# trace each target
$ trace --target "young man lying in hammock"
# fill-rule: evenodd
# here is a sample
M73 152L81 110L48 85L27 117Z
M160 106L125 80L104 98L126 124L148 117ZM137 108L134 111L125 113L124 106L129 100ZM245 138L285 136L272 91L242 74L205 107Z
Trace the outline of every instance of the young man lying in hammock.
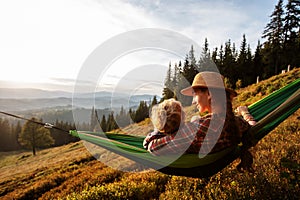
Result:
M251 126L255 124L254 118L250 114L246 106L238 107L237 111L244 119L235 116L232 110L232 98L238 95L234 90L224 87L223 77L219 73L211 72L201 72L196 75L191 87L182 90L181 93L188 96L193 96L193 103L201 113L208 112L204 117L193 117L191 122L184 123L185 115L180 102L173 100L175 99L166 100L153 108L151 115L151 119L156 129L146 137L144 141L144 147L150 152L155 155L181 154L186 153L207 154L220 151L231 146L236 145L241 142L242 136Z

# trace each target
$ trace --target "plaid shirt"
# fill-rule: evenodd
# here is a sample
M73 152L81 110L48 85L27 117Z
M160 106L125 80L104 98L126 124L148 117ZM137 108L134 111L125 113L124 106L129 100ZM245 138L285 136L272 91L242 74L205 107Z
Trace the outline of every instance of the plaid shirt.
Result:
M178 154L189 153L199 153L206 154L214 152L220 151L228 147L238 144L241 140L242 134L250 128L250 126L247 122L240 118L236 117L238 128L238 134L234 131L230 132L226 132L223 127L225 120L224 118L216 115L209 114L205 116L197 119L187 123L174 135L164 135L156 131L152 132L145 138L144 143L144 147L153 154L158 155Z

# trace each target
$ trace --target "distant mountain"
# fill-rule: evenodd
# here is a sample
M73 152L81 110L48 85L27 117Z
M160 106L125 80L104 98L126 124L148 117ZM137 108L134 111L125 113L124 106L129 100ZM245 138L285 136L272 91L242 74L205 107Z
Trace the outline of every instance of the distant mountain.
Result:
M65 109L65 108L69 109L73 107L80 108L85 108L89 109L93 107L93 106L98 109L103 109L107 108L112 109L118 109L122 106L125 108L136 108L139 104L140 101L146 101L148 102L152 100L154 95L150 95L146 94L142 95L136 95L130 96L124 93L99 92L93 93L79 93L74 95L74 98L72 98L73 94L69 92L57 91L51 91L36 89L14 89L0 88L0 110L5 111L17 111L36 110L53 108L58 109L58 108ZM158 99L161 97L157 97Z
M153 98L154 95L142 94L144 95L133 95L131 98L130 95L125 93L115 92L100 91L93 93L79 93L73 94L72 92L60 91L54 91L38 89L26 88L14 88L16 89L8 88L0 88L0 99L39 99L60 98L72 98L74 95L74 98L125 98L129 98L134 99Z
M70 98L72 97L72 93L63 91L51 91L38 89L26 88L14 88L16 89L8 88L0 88L0 99L31 99L52 98L65 97Z

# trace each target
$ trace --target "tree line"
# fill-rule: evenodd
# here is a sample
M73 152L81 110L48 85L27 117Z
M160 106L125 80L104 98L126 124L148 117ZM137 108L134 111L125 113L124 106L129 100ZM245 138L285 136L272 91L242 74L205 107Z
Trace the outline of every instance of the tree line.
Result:
M128 112L122 105L120 112L116 114L112 111L108 116L104 115L103 114L101 118L100 119L97 113L97 111L94 107L92 108L90 124L90 129L93 131L100 131L107 132L120 128L127 126L132 123L137 123L143 121L144 119L149 117L149 111L150 111L152 106L153 106L160 102L158 102L157 96L154 96L149 102L145 101L140 101L140 102L136 110L132 109L134 108L129 108Z
M73 142L79 141L79 139L74 137L59 130L51 128L46 128L38 124L30 122L34 121L43 123L43 119L39 119L32 117L30 120L23 123L23 121L18 121L15 123L7 118L0 118L0 151L14 151L24 149L32 150L34 156L36 153L37 149L59 146ZM99 118L97 110L93 107L91 111L91 116L90 123L83 122L78 124L56 120L52 125L66 131L78 129L78 130L97 131L102 131L106 132L127 126L132 123L137 123L144 120L145 118L149 117L149 111L151 106L157 104L157 98L155 95L150 102L144 101L140 101L140 103L136 110L130 108L127 112L122 105L119 113L115 115L113 111L110 113ZM103 113L100 109L98 113Z
M27 149L32 150L33 154L36 154L37 149L42 148L59 146L80 140L67 134L63 133L59 130L55 129L49 129L42 126L38 124L27 121L21 125L21 121L19 121L15 124L10 122L7 118L0 118L0 151L14 151L23 149ZM64 130L70 130L75 129L75 125L71 123L56 120L54 126L58 127ZM33 117L29 120L40 122L44 121L41 119L37 119Z

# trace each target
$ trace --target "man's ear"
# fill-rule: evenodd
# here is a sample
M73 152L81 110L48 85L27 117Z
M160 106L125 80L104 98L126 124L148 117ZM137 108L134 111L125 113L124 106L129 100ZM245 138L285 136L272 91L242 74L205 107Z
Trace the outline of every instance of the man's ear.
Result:
M211 95L209 91L210 90L207 90L208 98L209 101L211 101L212 97L211 99Z

